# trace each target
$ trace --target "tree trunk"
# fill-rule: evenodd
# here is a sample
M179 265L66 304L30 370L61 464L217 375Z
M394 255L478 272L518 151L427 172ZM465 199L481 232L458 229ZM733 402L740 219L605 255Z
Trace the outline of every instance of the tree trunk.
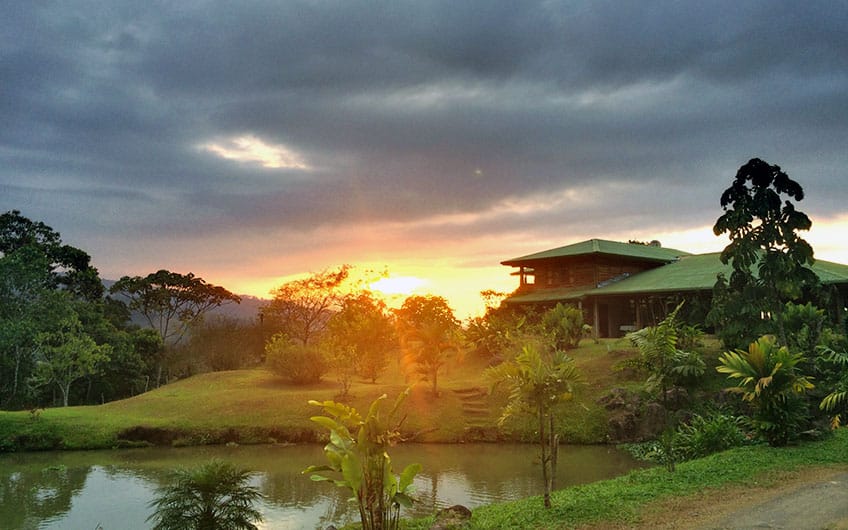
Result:
M550 447L551 475L551 489L556 488L556 479L560 436L556 431L555 433L554 415L550 413L549 417L550 423L549 431Z
M550 456L548 451L548 447L549 440L545 431L545 415L541 404L538 409L539 423L539 438L541 449L541 461L544 490L544 505L546 509L551 507L551 480L549 467L550 465Z
M11 399L10 401L15 399L17 395L18 387L19 372L21 359L20 346L15 346L15 364L13 386Z
M65 384L61 384L59 385L63 400L63 407L68 407L69 390L70 384L71 383L67 383Z

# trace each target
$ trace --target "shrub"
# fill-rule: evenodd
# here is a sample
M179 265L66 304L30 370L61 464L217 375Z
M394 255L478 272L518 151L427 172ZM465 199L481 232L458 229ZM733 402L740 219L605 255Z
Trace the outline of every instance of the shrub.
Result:
M677 347L683 350L690 350L697 347L703 346L703 341L704 333L698 325L679 324L678 331Z
M728 379L736 380L737 385L729 389L741 395L744 401L750 403L753 413L748 420L749 425L772 446L780 446L785 445L799 434L808 418L807 404L801 396L814 387L810 379L799 370L805 360L803 354L791 354L787 347L778 345L774 336L764 336L750 344L747 351L726 352L719 358L720 366L716 367L716 371L728 374Z
M679 425L676 430L667 429L659 439L639 443L623 444L622 448L632 455L636 459L653 462L664 465L679 461L690 460L744 445L748 439L740 426L740 420L731 414L716 410L702 415L695 414L687 424Z
M285 378L295 384L305 384L318 382L326 372L327 366L321 350L300 344L292 343L284 334L275 334L265 348L266 358L266 365L272 372Z
M675 438L675 445L677 453L684 459L693 459L742 445L746 440L745 435L739 425L737 418L732 415L719 411L715 411L704 415L694 415L688 423L679 427Z
M584 322L583 311L571 305L564 305L559 303L554 307L543 314L541 322L542 327L545 333L549 334L554 342L555 347L562 350L575 349L579 344L580 340L586 333Z
M826 320L825 311L814 306L810 303L803 305L790 303L785 304L783 312L778 316L786 344L791 350L810 355L814 353L820 341Z

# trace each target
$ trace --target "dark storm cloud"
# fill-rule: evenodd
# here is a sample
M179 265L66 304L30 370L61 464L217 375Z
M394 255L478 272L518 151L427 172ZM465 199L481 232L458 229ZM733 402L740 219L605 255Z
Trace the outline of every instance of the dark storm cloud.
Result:
M807 188L810 207L821 216L844 211L848 92L848 11L845 3L738 2L391 2L378 7L372 2L76 2L14 2L0 23L0 160L1 210L31 206L24 214L49 221L62 200L62 223L76 223L84 234L88 207L101 204L99 216L124 216L115 228L128 234L157 230L198 234L276 226L299 228L379 220L416 221L440 214L488 211L503 200L589 188L605 197L604 204L576 202L562 211L499 215L455 230L468 234L497 230L531 230L534 225L578 223L594 216L599 228L624 223L663 224L670 215L694 226L717 218L717 196L741 164L755 155L780 164ZM216 157L199 146L245 135L284 146L304 157L311 169L275 169ZM643 186L616 188L617 182Z

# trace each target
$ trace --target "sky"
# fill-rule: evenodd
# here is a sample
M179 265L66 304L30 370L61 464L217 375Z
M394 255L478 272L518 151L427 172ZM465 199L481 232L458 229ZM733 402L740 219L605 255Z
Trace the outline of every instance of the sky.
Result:
M0 211L16 210L59 231L64 242L87 251L104 279L163 270L194 274L237 293L265 297L282 282L347 263L359 270L388 270L391 277L416 279L416 292L446 296L461 317L480 311L482 289L513 290L518 284L503 260L592 238L658 240L665 246L693 252L719 251L728 241L712 235L711 226L722 212L718 200L740 166L755 156L778 165L803 186L806 197L796 205L814 221L807 237L819 258L848 263L848 3L775 1L401 1L124 1L43 0L6 2L0 25Z

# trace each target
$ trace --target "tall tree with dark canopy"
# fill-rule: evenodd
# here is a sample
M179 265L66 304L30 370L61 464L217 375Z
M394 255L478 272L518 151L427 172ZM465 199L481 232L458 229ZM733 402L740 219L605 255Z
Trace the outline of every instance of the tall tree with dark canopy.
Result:
M62 243L60 234L44 223L32 221L16 210L0 214L0 407L19 407L36 400L23 383L30 378L35 367L36 335L53 329L58 309L63 309L71 303L95 305L100 303L103 290L97 271L90 263L90 257L82 250Z
M122 295L127 300L129 308L143 316L151 327L158 331L164 344L164 356L158 360L157 375L157 387L161 382L162 373L168 360L168 353L175 351L174 347L180 343L192 325L198 322L210 310L232 302L239 303L241 298L222 287L210 284L191 273L183 274L162 270L143 277L123 277L110 288L110 293Z
M740 167L732 184L721 196L721 206L724 212L717 220L713 230L716 235L729 234L730 243L721 254L722 263L731 263L733 270L729 279L720 276L716 285L713 306L709 317L727 347L741 347L757 339L762 334L771 330L774 321L782 343L787 343L778 317L786 301L796 300L809 293L818 286L818 279L809 267L814 261L813 250L809 243L798 235L799 231L811 229L811 222L807 215L797 210L791 200L799 201L804 198L803 188L776 165L755 158ZM770 322L764 319L772 317Z
M35 222L21 215L21 211L13 210L0 215L0 253L4 258L13 256L18 252L37 252L47 270L44 276L44 286L49 288L62 287L76 296L92 301L99 300L105 292L97 271L90 263L90 255L79 249L62 243L60 234L42 222Z

